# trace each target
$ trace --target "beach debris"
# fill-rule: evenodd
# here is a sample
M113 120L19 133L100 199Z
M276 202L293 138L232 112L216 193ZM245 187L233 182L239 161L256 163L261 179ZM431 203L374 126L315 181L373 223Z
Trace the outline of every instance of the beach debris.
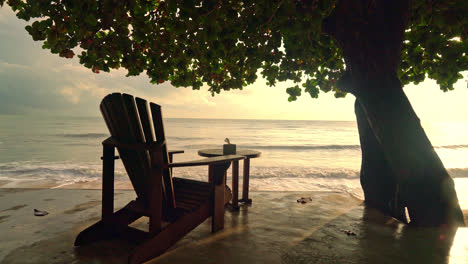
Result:
M301 198L297 200L297 203L305 204L305 203L313 201L312 200L312 198L310 197L301 197Z
M224 142L228 143L226 144L231 144L229 138L225 138Z
M346 230L342 229L341 232L342 232L349 236L356 236L356 233L352 232L354 231Z
M44 216L50 214L46 211L38 210L39 209L34 209L34 215L37 216Z

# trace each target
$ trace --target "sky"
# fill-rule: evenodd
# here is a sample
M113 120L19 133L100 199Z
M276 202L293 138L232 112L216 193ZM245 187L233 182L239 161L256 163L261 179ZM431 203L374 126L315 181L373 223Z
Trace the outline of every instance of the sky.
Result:
M78 63L78 58L66 59L41 48L42 42L34 42L24 28L28 22L17 19L9 6L0 7L0 115L30 115L99 116L99 102L106 95L113 92L125 92L162 105L165 117L184 118L272 119L303 120L355 120L354 109L354 97L349 94L343 99L335 99L332 93L321 93L317 100L304 93L296 102L287 102L288 96L285 91L292 83L280 83L273 87L267 86L265 80L260 78L253 84L242 89L222 93L212 97L205 87L196 92L190 88L175 88L167 82L159 85L152 85L144 74L136 77L125 77L126 70L115 70L108 73L103 72L96 74ZM404 90L416 112L422 121L459 121L468 122L468 109L465 104L468 98L467 77L455 84L455 90L447 93L442 92L434 81L428 80L418 85L408 85Z

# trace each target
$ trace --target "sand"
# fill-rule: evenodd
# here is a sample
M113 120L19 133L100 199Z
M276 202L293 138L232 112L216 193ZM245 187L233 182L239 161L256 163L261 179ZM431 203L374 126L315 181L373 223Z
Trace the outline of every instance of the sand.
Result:
M210 233L210 221L206 221L190 233L164 254L148 263L335 263L468 263L468 231L466 227L455 230L436 228L410 228L373 210L366 209L359 200L347 194L328 192L252 192L253 205L243 206L239 212L226 211L225 229L215 234ZM73 247L74 238L82 229L100 219L101 190L51 189L10 189L2 188L0 194L0 263L125 263L132 246L121 241L105 241L78 248ZM135 197L133 191L116 190L116 207L121 206ZM34 216L33 209L46 210L50 215L40 217ZM309 197L313 200L304 204L295 201L302 197ZM135 224L140 228L146 228L147 220L143 219Z

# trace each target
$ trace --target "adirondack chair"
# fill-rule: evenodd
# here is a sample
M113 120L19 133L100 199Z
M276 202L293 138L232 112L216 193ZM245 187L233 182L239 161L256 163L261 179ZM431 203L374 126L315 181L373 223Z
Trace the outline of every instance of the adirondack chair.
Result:
M100 104L100 108L111 136L103 142L102 220L84 230L76 237L75 246L79 246L100 240L119 238L127 239L139 245L130 254L129 263L141 263L162 254L185 235L208 218L212 217L212 233L224 228L224 206L232 196L229 190L225 185L225 174L232 161L244 159L244 156L232 155L187 162L172 163L167 148L160 105L152 103L148 104L145 100L126 94L114 93L105 97ZM118 211L114 212L114 162L118 157L114 155L116 147L135 191L137 198ZM208 165L208 181L204 182L180 178L172 177L172 168L177 167L195 166ZM133 222L143 216L149 217L149 228L147 232L128 226Z

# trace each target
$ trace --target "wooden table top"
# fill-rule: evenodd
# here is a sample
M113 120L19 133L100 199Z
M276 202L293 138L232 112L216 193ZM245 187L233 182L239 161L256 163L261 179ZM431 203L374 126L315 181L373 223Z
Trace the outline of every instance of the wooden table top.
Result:
M207 157L211 157L222 156L223 154L223 149L221 148L217 149L202 149L198 151L198 153L200 156ZM260 157L261 153L261 152L255 150L245 149L237 149L235 155L240 155L244 156L248 158L255 158Z

